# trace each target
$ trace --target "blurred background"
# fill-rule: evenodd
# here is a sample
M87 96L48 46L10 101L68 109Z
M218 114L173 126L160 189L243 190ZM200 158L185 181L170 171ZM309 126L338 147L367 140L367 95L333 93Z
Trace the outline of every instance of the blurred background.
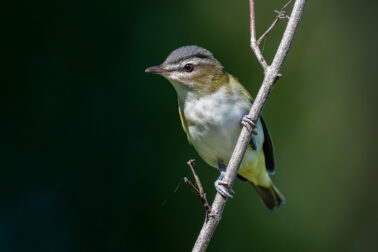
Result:
M185 161L195 157L199 174L211 202L215 193L213 183L219 173L203 162L188 143L179 121L176 94L171 85L161 77L143 73L146 67L161 63L171 51L182 45L195 44L209 49L223 64L226 70L238 78L254 96L262 81L263 73L249 46L249 4L247 0L240 1L170 1L1 1L0 95L0 251L190 251L204 220L204 211L198 198L182 180L187 175L193 180ZM270 214L263 206L250 184L235 181L235 199L228 201L222 220L207 251L375 251L378 232L377 109L377 72L376 1L317 1L308 1L303 18L283 70L283 77L277 84L263 112L274 142L277 170L273 179L287 199L287 205ZM274 11L286 2L281 0L261 1L256 0L257 31L260 36L276 17ZM270 63L287 21L282 21L262 44L263 53Z

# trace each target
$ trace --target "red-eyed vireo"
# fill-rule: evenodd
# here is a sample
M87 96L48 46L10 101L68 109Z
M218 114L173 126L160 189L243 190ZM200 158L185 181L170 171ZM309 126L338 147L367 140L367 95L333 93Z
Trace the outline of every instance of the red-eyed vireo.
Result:
M273 147L265 123L261 117L256 126L247 115L252 105L253 100L248 92L235 77L225 71L222 65L213 57L212 53L205 49L197 46L183 46L173 51L161 65L147 68L145 72L159 74L170 80L178 95L179 112L183 128L192 144L200 156L211 166L219 169L222 173L215 183L217 191L227 197L232 197L229 191L220 186L230 158L241 131L241 123L251 129L256 127L255 133L252 137L238 173L238 177L249 182L254 186L266 207L271 210L285 203L284 198L273 184L269 176L275 169L273 154Z

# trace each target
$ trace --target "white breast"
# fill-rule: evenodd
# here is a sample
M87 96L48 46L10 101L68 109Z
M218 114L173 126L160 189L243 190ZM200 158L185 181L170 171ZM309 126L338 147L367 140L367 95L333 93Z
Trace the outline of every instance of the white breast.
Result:
M248 113L251 103L242 96L238 90L229 90L225 87L221 87L215 92L209 95L198 98L193 95L189 94L186 100L183 112L188 122L188 133L192 143L199 155L210 165L217 168L219 160L227 165L239 135L241 130L241 121L244 115ZM261 148L263 141L263 131L260 122L257 129L258 133L256 140L259 148ZM254 159L249 152L248 159Z

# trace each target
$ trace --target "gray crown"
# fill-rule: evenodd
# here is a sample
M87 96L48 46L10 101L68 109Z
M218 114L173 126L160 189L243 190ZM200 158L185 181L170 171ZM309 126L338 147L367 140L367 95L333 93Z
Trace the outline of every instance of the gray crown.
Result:
M195 45L191 45L189 46L183 46L173 51L166 59L163 64L173 64L192 57L205 58L214 59L213 54L209 51L201 47Z

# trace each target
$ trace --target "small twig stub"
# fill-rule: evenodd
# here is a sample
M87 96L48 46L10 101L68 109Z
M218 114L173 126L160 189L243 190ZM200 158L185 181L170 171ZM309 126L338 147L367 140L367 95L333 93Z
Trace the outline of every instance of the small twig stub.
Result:
M205 219L208 219L208 217L211 212L211 207L207 200L206 195L206 194L203 189L202 185L198 176L195 169L195 163L194 165L195 160L193 159L187 162L192 172L196 182L197 187L187 178L185 176L184 181L184 182L190 186L195 192L198 195L202 202L204 209L205 209L207 218Z
M257 46L260 45L260 44L264 38L268 35L278 22L279 20L287 18L288 20L290 16L286 15L285 10L289 5L292 1L293 0L289 0L281 9L280 11L276 10L274 11L277 15L275 19L268 29L263 33L257 41Z

